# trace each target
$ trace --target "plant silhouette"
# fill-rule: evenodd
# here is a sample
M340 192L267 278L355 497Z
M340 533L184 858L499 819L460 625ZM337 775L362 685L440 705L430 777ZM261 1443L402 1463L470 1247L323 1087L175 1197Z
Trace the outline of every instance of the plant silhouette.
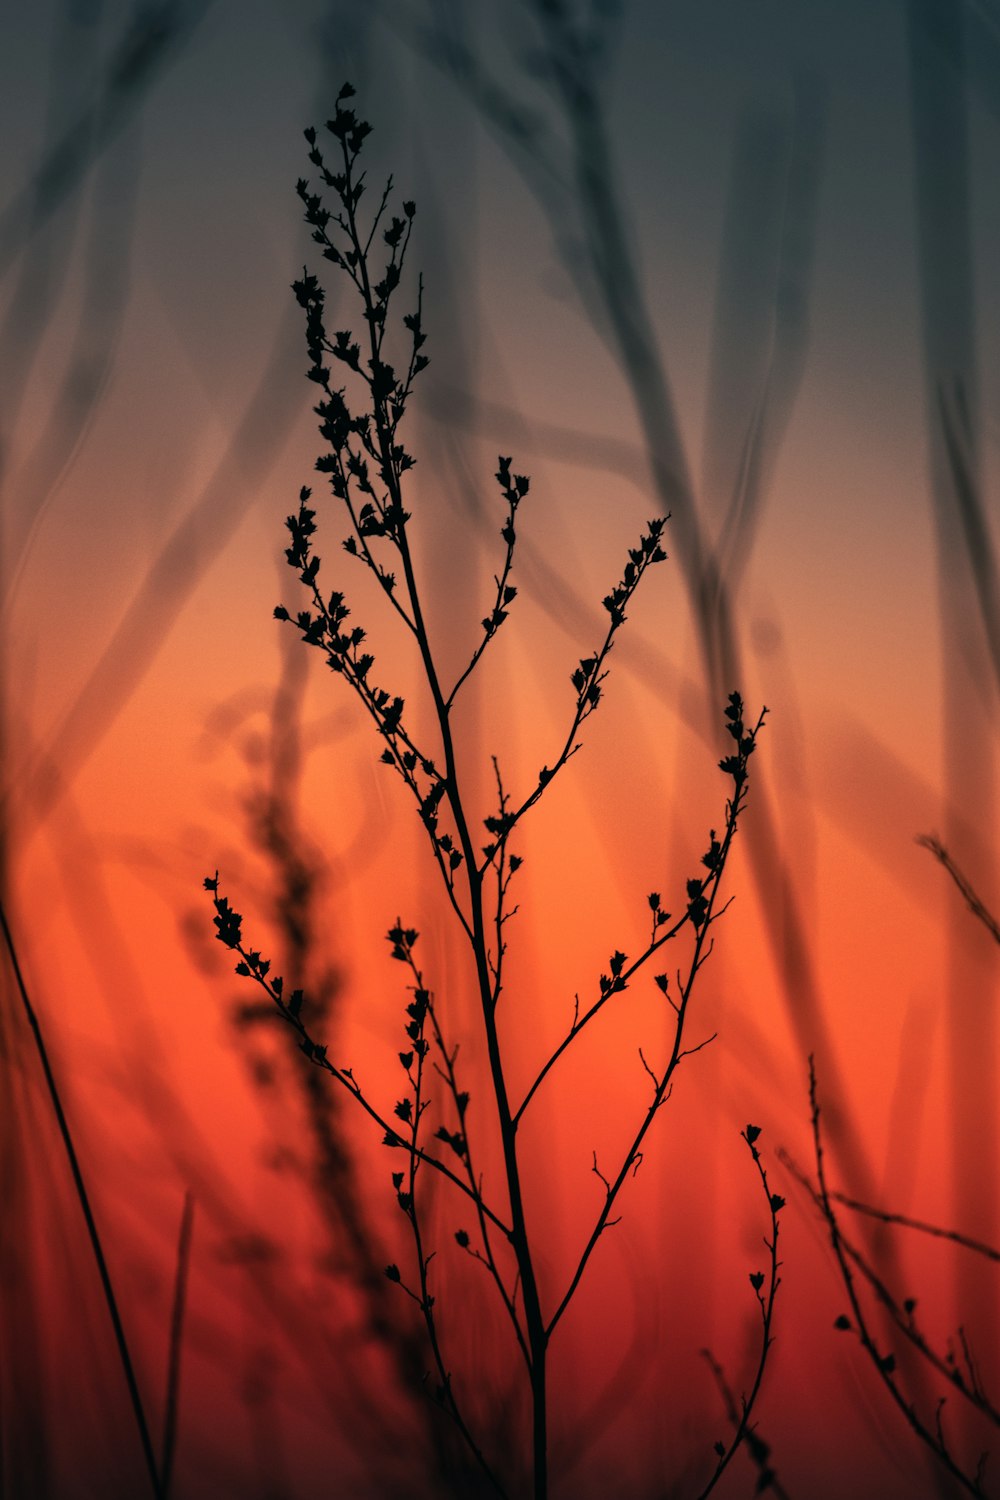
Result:
M393 210L391 177L370 215L360 208L369 186L358 163L371 127L351 108L352 86L343 85L327 129L333 145L329 161L311 128L305 132L321 191L300 179L298 190L314 240L337 273L350 282L360 305L361 331L327 329L325 288L306 267L293 289L305 316L310 381L320 390L315 409L325 447L316 463L347 521L343 550L375 580L400 631L416 646L436 740L429 743L405 697L380 684L375 655L341 588L321 589L316 501L306 486L288 520L287 560L306 594L305 607L273 611L345 681L382 742L381 758L413 798L449 908L465 942L474 979L486 1066L472 1079L460 1069L452 1019L417 957L418 932L399 916L387 931L391 958L402 966L408 994L399 1053L400 1095L390 1108L375 1101L352 1067L332 1062L301 988L289 988L244 934L242 917L223 892L218 871L204 881L214 903L216 937L237 956L236 973L257 985L296 1036L305 1060L352 1097L382 1133L383 1144L403 1162L389 1176L413 1243L408 1263L389 1262L384 1275L417 1310L424 1327L431 1396L452 1422L493 1493L549 1495L549 1350L605 1231L618 1222L621 1194L640 1164L652 1123L669 1099L680 1064L715 1038L687 1041L695 982L714 945L713 929L728 905L720 896L723 876L747 798L750 762L767 710L748 720L739 692L729 693L723 723L731 745L718 764L730 785L719 832L712 828L698 873L685 880L673 914L659 891L647 895L648 938L637 956L614 948L588 999L578 997L563 1040L535 1062L532 1080L518 1101L513 1093L497 1013L522 1003L505 981L513 886L524 857L514 846L522 824L580 748L582 728L603 701L611 653L633 597L651 567L665 560L666 517L653 518L629 553L620 578L601 601L608 619L601 638L571 671L566 728L545 765L516 793L509 788L494 757L495 800L489 812L474 808L455 742L453 714L463 688L511 614L519 590L513 581L521 513L531 485L506 456L498 459L503 555L478 639L450 687L432 649L412 545L405 476L415 464L401 431L415 381L426 368L422 279L417 282L415 305L397 322L394 313L417 211L412 200ZM670 1019L664 1055L640 1058L649 1084L628 1126L622 1156L607 1172L592 1158L603 1201L573 1257L561 1296L544 1298L537 1273L544 1234L525 1206L525 1115L579 1035L645 972L651 974ZM429 1175L453 1193L455 1244L483 1268L498 1297L522 1360L531 1414L529 1451L524 1455L490 1452L469 1412L469 1372L453 1374L435 1305L448 1289L438 1284L424 1203ZM738 1407L730 1398L732 1438L718 1442L700 1494L707 1497L753 1430L751 1419L768 1355L779 1275L778 1230L783 1198L771 1192L757 1144L761 1128L743 1131L769 1210L768 1269L749 1273L761 1318L760 1350L753 1383ZM486 1129L494 1132L502 1165L499 1186L479 1171L477 1139ZM686 948L673 980L652 963L671 942ZM770 1472L760 1439L751 1453L762 1477ZM335 383L337 364L347 384Z
M838 1332L854 1334L886 1394L916 1438L935 1459L941 1473L962 1493L984 1500L991 1492L984 1485L990 1450L982 1448L974 1462L958 1453L947 1410L949 1396L955 1394L986 1430L1000 1428L1000 1405L987 1389L974 1346L975 1338L962 1324L943 1350L925 1325L916 1295L900 1295L879 1270L870 1252L845 1228L839 1209L846 1208L859 1216L863 1223L899 1228L952 1244L988 1262L1000 1263L1000 1250L963 1234L858 1201L830 1187L825 1154L815 1059L809 1058L809 1092L815 1179L803 1172L783 1150L778 1154L808 1194L825 1223L840 1283L847 1300L847 1310L837 1315L833 1325ZM924 1402L929 1380L936 1380L939 1393L932 1412Z

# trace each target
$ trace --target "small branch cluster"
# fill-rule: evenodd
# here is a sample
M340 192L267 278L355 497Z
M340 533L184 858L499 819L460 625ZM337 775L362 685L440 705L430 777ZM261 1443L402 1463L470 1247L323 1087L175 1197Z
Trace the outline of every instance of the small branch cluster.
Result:
M602 602L611 617L603 642L594 653L582 659L570 678L576 693L574 713L563 745L551 766L543 765L538 774L537 783L513 813L508 811L501 821L487 820L487 829L506 840L528 809L536 804L553 779L580 747L579 735L582 725L596 709L602 697L603 685L607 677L606 662L616 635L626 620L625 609L650 565L667 560L667 555L660 542L667 516L648 521L646 531L635 548L629 549L629 559L621 580ZM499 844L490 844L483 851L487 864L491 862Z
M689 926L694 936L692 955L685 973L677 970L675 999L667 972L654 974L654 982L675 1013L674 1041L664 1071L657 1075L640 1051L640 1059L653 1084L654 1097L646 1127L669 1094L674 1072L684 1057L706 1045L710 1038L686 1050L682 1044L689 1003L697 973L712 952L712 942L706 941L711 926L724 914L729 902L717 907L717 900L725 867L747 794L748 763L765 720L766 708L751 728L746 727L740 694L733 692L726 707L726 728L736 741L736 753L719 761L720 769L733 778L733 791L725 806L725 824L721 840L710 829L709 844L701 862L708 874L687 879L683 910L677 918L663 907L660 892L649 893L647 900L651 921L647 945L633 960L617 948L608 958L608 972L598 976L595 999L582 1012L578 995L575 1000L573 1019L567 1032L536 1075L513 1119L517 1123L544 1079L568 1047L616 995L624 993L632 980L667 943Z
M785 1199L770 1190L766 1171L757 1144L762 1131L759 1126L748 1124L741 1135L748 1145L770 1213L770 1237L764 1235L763 1242L768 1254L768 1271L757 1270L749 1274L749 1280L758 1304L761 1316L761 1339L758 1358L749 1392L742 1395L738 1405L722 1369L709 1350L702 1351L713 1372L720 1389L728 1416L734 1431L728 1443L719 1438L714 1446L718 1461L714 1472L698 1499L703 1500L713 1491L741 1445L745 1444L758 1471L757 1494L767 1490L780 1496L783 1492L772 1465L770 1447L759 1434L750 1419L760 1392L769 1351L773 1343L772 1326L776 1294L781 1282L779 1273L781 1262L778 1257L779 1213L785 1206Z
M266 994L281 1017L297 1035L299 1048L310 1063L322 1069L352 1096L382 1131L384 1144L395 1146L407 1144L385 1113L373 1104L357 1081L352 1068L333 1064L328 1057L326 1045L316 1041L309 1031L305 1018L306 1006L303 991L297 988L286 994L283 976L273 974L271 962L244 943L241 914L234 910L226 897L219 894L219 877L218 872L204 880L204 887L211 895L215 911L216 939L237 954L235 973L256 983ZM470 1197L470 1187L444 1160L412 1142L406 1148L421 1161L440 1174ZM502 1234L509 1237L510 1229L484 1203L481 1211ZM411 928L404 935L411 947L417 935ZM417 1024L412 1013L408 1025Z
M518 589L510 583L516 540L515 524L518 508L530 487L529 477L511 474L512 457L499 456L496 477L507 505L507 515L501 530L501 537L507 547L500 573L494 576L496 587L495 599L489 614L482 619L483 637L474 651L469 663L457 680L448 696L445 707L449 711L461 687L476 667L487 646L508 616L509 607L517 596Z
M943 1419L948 1397L942 1394L932 1417L920 1412L903 1387L896 1350L907 1349L932 1369L989 1424L1000 1428L1000 1405L985 1390L966 1331L962 1328L943 1354L918 1323L916 1297L899 1298L876 1270L870 1258L846 1232L835 1205L839 1203L888 1224L899 1225L951 1241L1000 1262L1000 1251L954 1232L860 1204L831 1190L827 1179L815 1063L809 1058L809 1088L816 1177L814 1182L783 1154L783 1159L812 1198L826 1224L849 1309L837 1316L834 1326L839 1332L854 1333L894 1404L912 1430L965 1492L983 1500L987 1493L982 1484L989 1453L982 1453L972 1468L956 1456ZM885 1314L898 1339L897 1349L890 1348L877 1338L858 1283L864 1283Z
M425 1087L426 1063L432 1047L425 1034L429 1022L435 1044L446 1064L446 1073L435 1063L438 1073L447 1080L457 1117L458 1129L440 1125L433 1139L446 1143L464 1167L486 1245L490 1244L486 1207L472 1167L471 1154L465 1134L465 1117L470 1095L458 1090L454 1069L455 1053L447 1051L435 1011L433 997L413 956L418 934L398 921L387 935L393 958L409 967L413 982L410 988L413 997L406 1007L405 1033L408 1045L397 1055L409 1088L394 1105L394 1115L406 1130L388 1129L383 1143L390 1148L403 1146L409 1155L407 1169L391 1173L398 1204L410 1225L418 1277L417 1289L410 1287L395 1263L387 1265L384 1273L416 1303L422 1315L437 1377L432 1393L438 1404L450 1415L493 1487L503 1491L474 1438L462 1412L442 1350L429 1283L429 1269L435 1253L426 1249L417 1193L417 1176L425 1159L419 1145L423 1117L432 1104Z

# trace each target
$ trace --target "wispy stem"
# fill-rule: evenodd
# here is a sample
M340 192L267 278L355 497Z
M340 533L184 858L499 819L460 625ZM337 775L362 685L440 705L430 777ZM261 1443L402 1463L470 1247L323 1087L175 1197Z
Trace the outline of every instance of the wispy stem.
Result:
M183 1329L194 1217L194 1196L188 1190L185 1194L178 1245L177 1264L171 1320L162 1457L162 1496L167 1500L170 1488L176 1444L178 1403Z
M151 1488L156 1500L165 1500L165 1492L162 1485L138 1384L109 1270L72 1137L37 1016L29 996L4 906L0 902L0 923L17 985L42 1068L53 1111L69 1164L77 1197L86 1223L88 1235L99 1275L140 1439Z
M996 942L1000 943L1000 923L979 897L967 878L956 864L944 846L934 835L919 835L916 840L919 845L929 850L951 877L973 915L977 917L989 931Z

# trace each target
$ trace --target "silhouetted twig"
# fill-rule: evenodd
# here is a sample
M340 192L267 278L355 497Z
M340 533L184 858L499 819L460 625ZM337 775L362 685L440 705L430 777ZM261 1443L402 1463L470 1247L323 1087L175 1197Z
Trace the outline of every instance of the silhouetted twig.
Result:
M938 838L932 835L919 835L916 840L919 845L927 849L938 861L951 877L973 915L979 919L990 933L994 940L1000 943L1000 923L981 900L968 880L953 860L947 850Z
M769 1209L771 1224L770 1238L763 1237L769 1260L766 1292L764 1272L754 1271L749 1278L761 1312L761 1344L753 1380L749 1393L741 1397L738 1407L723 1369L708 1349L702 1351L718 1383L734 1433L728 1444L719 1439L714 1446L719 1461L712 1476L697 1500L706 1500L715 1488L740 1446L745 1444L758 1471L757 1492L769 1489L780 1497L783 1491L770 1461L770 1448L759 1435L750 1419L760 1391L769 1351L773 1341L771 1332L776 1294L780 1284L778 1251L779 1213L785 1205L784 1197L770 1192L766 1172L756 1143L761 1133L760 1127L749 1124L741 1134L751 1153Z
M855 1272L862 1274L906 1342L950 1380L951 1385L992 1421L1000 1421L1000 1416L984 1396L971 1355L967 1353L968 1377L946 1360L941 1362L914 1323L915 1299L907 1299L900 1305L869 1263L845 1236L834 1206L835 1197L827 1182L820 1122L820 1110L814 1059L809 1057L809 1084L812 1128L816 1170L815 1185L785 1157L825 1219L841 1281L849 1302L850 1314L839 1314L834 1326L840 1331L854 1331L889 1395L912 1430L966 1492L977 1497L985 1497L982 1481L987 1455L982 1453L973 1471L967 1471L955 1457L943 1430L942 1413L947 1397L940 1397L932 1425L902 1391L895 1352L878 1347L859 1294Z

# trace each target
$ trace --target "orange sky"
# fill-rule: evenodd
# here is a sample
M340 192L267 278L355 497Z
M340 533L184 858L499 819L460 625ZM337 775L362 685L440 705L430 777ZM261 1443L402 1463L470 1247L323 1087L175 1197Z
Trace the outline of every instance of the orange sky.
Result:
M212 10L49 217L4 218L8 415L3 429L6 905L71 1116L159 1431L176 1238L185 1190L195 1193L196 1220L176 1496L253 1494L250 1477L307 1500L336 1472L362 1497L376 1449L407 1439L424 1453L423 1418L401 1399L343 1273L344 1183L327 1200L310 1186L316 1121L290 1036L234 1020L249 991L229 974L200 881L217 869L251 939L292 982L334 997L318 1028L388 1114L398 1093L405 978L383 939L397 914L410 924L470 1082L472 1139L499 1202L498 1155L470 969L406 794L345 687L270 617L298 586L281 561L284 519L317 454L292 277L310 250L291 188L306 164L298 130L329 110L328 77L364 76L373 180L388 170L419 205L411 261L425 269L429 368L409 413L414 544L436 649L450 679L469 658L501 559L497 452L533 478L519 517L518 599L456 715L462 767L483 818L493 811L492 754L515 790L553 760L573 706L568 674L604 633L602 599L657 503L637 401L594 300L581 303L538 204L459 94L368 19L311 54L300 32L259 8L245 24ZM771 436L734 611L747 712L770 709L724 890L735 898L695 992L689 1044L718 1039L688 1060L552 1354L556 1495L698 1493L726 1419L700 1349L709 1344L738 1388L750 1372L766 1207L739 1131L757 1122L772 1189L786 1195L775 1347L758 1416L789 1494L929 1495L928 1469L852 1338L831 1328L845 1302L818 1217L776 1152L810 1166L807 1053L816 1050L834 1182L895 1210L1000 1240L995 1170L997 947L915 835L936 832L995 912L996 683L955 517L935 526L923 353L955 355L937 379L977 378L978 489L994 546L996 481L994 285L981 274L968 291L976 336L962 345L961 312L934 302L934 254L917 235L923 181L909 151L906 46L853 5L844 26L882 61L862 63L818 11L813 39L776 3L774 51L756 33L715 46L689 5L669 24L643 3L627 27L611 119L624 212L704 534L718 539L745 429L771 358ZM638 951L653 889L674 912L725 807L723 700L710 702L677 511L612 656L605 703L583 732L584 746L524 825L501 1034L518 1098L615 951ZM53 1500L142 1483L100 1300L14 988L0 1030L7 1089L5 1290L33 1359L3 1365L50 1454ZM668 1015L649 977L603 1015L542 1088L520 1134L544 1300L558 1302L603 1191L590 1163L612 1163L649 1088L638 1054L663 1052ZM0 108L19 148L3 171L10 203L39 154L48 88L55 136L93 92L116 31L108 17L60 105L54 85L80 37L55 5L44 29L7 20L9 71L37 79ZM432 1204L444 1337L486 1423L517 1364L487 1280L453 1245L465 1209L440 1194ZM901 1233L880 1251L942 1344L966 1323L986 1378L999 1376L995 1284ZM282 826L315 879L309 952L297 974L275 911L283 871L252 821L274 767L276 716L296 757ZM429 744L434 732L415 663L359 569L340 551L341 517L320 497L324 585L343 587L375 646L378 682L402 693ZM388 1183L394 1162L346 1102L340 1114L379 1265L410 1255ZM977 74L969 102L971 260L985 267L999 228L984 188L997 147L995 112ZM827 82L822 151L808 159L809 113L788 80L818 58ZM766 196L780 178L799 239L781 262ZM759 186L741 231L731 152ZM389 1286L375 1299L406 1327L406 1300ZM794 199L796 150L819 185ZM956 1427L956 1448L974 1453L977 1433Z

